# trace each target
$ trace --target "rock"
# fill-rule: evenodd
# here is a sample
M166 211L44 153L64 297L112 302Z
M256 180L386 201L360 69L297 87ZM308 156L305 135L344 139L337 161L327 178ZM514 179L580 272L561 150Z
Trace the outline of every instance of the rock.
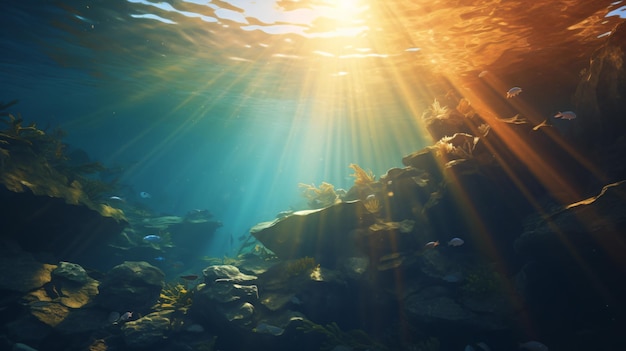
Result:
M281 259L289 259L305 257L314 257L319 263L333 265L338 257L353 256L354 242L349 232L357 228L366 227L374 223L374 216L368 212L360 201L351 202L341 202L319 210L298 211L289 216L270 222L260 223L251 229L251 234L261 242Z
M127 261L110 270L103 278L99 288L100 292L96 300L99 305L109 310L116 311L146 311L155 304L159 297L162 288L164 284L164 275L161 270L145 262L137 262Z
M0 290L19 292L27 292L41 287L52 280L51 272L57 267L53 265L41 263L34 259L31 253L24 252L9 241L2 240L0 243Z
M75 282L79 284L83 284L87 282L92 279L88 276L86 271L80 265L73 263L61 261L58 266L52 273L55 277L63 278L69 281Z
M130 348L143 349L148 348L164 340L170 332L170 319L167 317L169 312L163 311L165 312L154 312L136 320L127 322L122 326L121 330L123 334L126 345Z
M88 205L88 200L67 199L63 196L72 193L83 193L80 191L48 179L33 180L30 188L25 186L15 187L17 180L7 180L6 177L15 177L22 179L20 175L14 175L10 172L0 172L0 222L8 224L3 226L2 237L14 240L26 251L36 253L45 253L53 255L55 260L69 261L96 266L102 258L99 254L103 246L107 245L108 241L120 233L127 224L121 213L105 205ZM38 181L47 184L40 190L33 190ZM54 189L61 189L62 194L49 194ZM11 182L12 186L7 190L7 182Z
M609 144L617 138L623 136L626 131L626 122L623 117L626 113L626 104L623 99L626 94L626 70L623 64L626 58L626 23L620 23L611 33L606 42L592 54L589 66L584 72L576 90L574 100L576 104L575 112L579 117L572 121L575 129L575 138L586 147L591 148Z
M424 289L416 294L409 296L405 302L405 308L407 313L412 317L417 319L418 323L440 323L445 322L450 323L467 322L472 319L477 317L471 312L463 307L447 295L449 294L448 290L444 288L436 286L432 286Z
M223 314L229 322L237 321L239 325L240 324L248 324L251 320L252 314L253 316L255 309L253 304L245 302L234 306L230 305L221 306L220 310L221 308Z
M214 265L208 267L203 270L203 274L205 278L205 282L208 284L213 284L216 280L237 283L255 280L258 278L256 276L248 275L241 273L237 267L230 265Z

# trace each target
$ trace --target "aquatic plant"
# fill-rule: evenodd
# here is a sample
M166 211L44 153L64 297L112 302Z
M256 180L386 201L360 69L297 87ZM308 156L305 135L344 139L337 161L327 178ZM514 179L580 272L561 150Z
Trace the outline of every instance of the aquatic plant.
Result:
M388 350L387 347L371 338L364 330L352 330L345 332L338 326L336 322L329 323L324 326L305 319L302 319L303 325L296 328L296 329L305 333L318 333L324 335L326 339L322 345L320 350L331 350L338 346L345 346L353 350L377 350L381 351Z
M37 128L35 122L24 126L24 121L20 114L16 116L3 110L17 103L17 99L9 103L0 103L0 124L7 126L0 130L0 167L4 168L12 153L16 153L20 156L13 161L13 166L17 168L27 167L31 168L36 164L46 169L47 173L61 175L60 179L64 178L63 183L83 192L90 201L98 201L103 194L113 191L116 187L114 183L108 183L86 176L106 170L100 162L86 162L78 163L66 154L66 144L61 141L66 133L58 127L49 134Z
M286 275L289 277L297 276L303 273L312 271L316 266L316 262L314 257L305 257L290 261L286 263L285 270Z
M188 290L182 283L175 284L167 283L162 289L157 304L152 308L158 311L165 310L174 310L186 313L193 301L193 290Z
M382 206L380 202L375 196L373 196L366 198L366 199L363 203L367 211L373 214L378 214L382 208Z
M464 159L468 160L473 158L473 152L479 139L468 134L458 133L451 137L446 136L442 138L430 148L435 150L436 155L439 157L454 159Z
M309 185L309 184L300 183L299 186L302 190L302 196L308 199L308 205L312 208L321 208L329 206L335 203L339 200L338 194L336 193L333 185L327 182L323 182L318 189L314 184Z
M428 110L423 113L422 118L424 121L428 122L432 120L436 120L449 119L451 111L445 106L441 106L438 100L436 98Z
M485 295L495 293L501 290L504 285L504 281L499 272L489 265L485 263L481 263L476 265L466 272L465 281L461 288L464 292L473 295Z
M351 164L348 166L356 172L350 175L355 178L354 183L355 186L366 186L370 185L376 181L373 172L370 170L366 171L356 164Z

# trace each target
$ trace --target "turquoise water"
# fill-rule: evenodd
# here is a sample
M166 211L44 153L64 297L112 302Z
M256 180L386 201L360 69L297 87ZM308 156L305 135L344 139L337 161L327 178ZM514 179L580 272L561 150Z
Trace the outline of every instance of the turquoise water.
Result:
M206 19L183 15L143 2L66 2L59 4L28 1L3 5L2 64L2 100L20 99L12 111L41 126L59 127L68 132L65 141L111 168L123 168L121 183L130 187L123 193L113 195L134 198L158 212L181 215L192 209L209 209L224 225L220 230L224 240L207 249L207 254L223 254L228 236L238 237L259 221L271 219L281 210L304 207L297 183L319 184L323 181L348 189L352 184L350 163L357 163L379 175L400 164L401 156L425 146L427 139L415 120L417 106L429 104L432 97L409 91L407 84L425 84L401 77L419 51L411 51L414 46L372 42L372 5L362 5L346 23L330 2L278 9L278 4L231 3L204 4L182 1L172 3L173 7L195 13L205 13ZM154 14L169 21L141 18L137 14ZM136 195L143 190L153 196L145 201ZM351 31L335 33L341 27L356 28Z
M2 4L2 99L21 101L13 110L41 126L60 127L68 133L65 141L109 167L123 170L119 182L127 187L123 193L113 195L133 198L158 212L181 215L192 209L209 209L223 224L220 240L206 250L208 254L229 254L228 237L238 237L259 221L272 219L278 211L305 208L297 184L329 182L342 189L352 186L350 163L356 163L378 175L399 164L402 156L432 143L419 118L435 98L458 97L474 89L479 72L490 71L498 75L498 80L485 89L483 104L530 75L544 76L569 57L581 58L570 74L575 78L594 42L598 42L624 14L618 3L566 6L546 5L542 14L552 18L553 34L542 30L546 22L531 16L542 7L527 9L521 4L490 8L488 3L477 2L473 7L457 7L452 4L372 3L364 1L321 2L176 1L172 2L126 1L99 2L77 1L61 3L26 1ZM561 108L554 102L567 101L574 88L540 87L553 92L550 103L538 88L525 93L550 112ZM153 195L149 200L137 197L142 190ZM570 28L581 23L588 26L587 30ZM600 14L605 20L584 21ZM495 103L506 114L514 111Z
M19 101L7 110L52 135L56 127L65 131L63 153L78 165L98 160L108 169L92 176L118 186L93 200L123 209L131 221L123 233L118 225L109 239L83 218L57 219L51 196L2 188L2 195L26 205L45 203L49 222L36 223L30 213L4 198L0 211L11 225L0 243L0 294L12 295L0 304L0 346L24 340L53 351L87 335L78 325L69 334L40 307L56 306L66 297L61 282L73 271L51 274L51 265L66 257L85 259L82 281L101 282L101 294L88 289L95 302L67 313L109 322L89 327L93 335L113 335L112 350L132 323L164 306L159 294L175 288L195 292L193 318L186 315L189 301L177 305L171 323L158 331L172 337L162 346L158 334L151 343L166 348L190 336L216 336L223 350L237 350L262 345L288 351L294 343L310 347L343 335L331 347L359 344L341 331L356 330L389 343L386 347L362 345L354 350L484 350L482 340L497 350L515 349L518 342L532 341L521 349L542 350L532 339L563 349L617 350L624 322L623 279L624 130L623 40L626 5L621 1L385 1L363 0L323 1L168 0L28 1L0 2L0 102ZM203 271L208 265L230 263L260 277L240 297L256 309L242 325L213 305L211 289L242 282L220 272ZM164 219L192 220L205 214L209 211L220 226L207 243L197 244L199 226L179 230L189 236L172 239L166 231L181 223L171 222L160 232L151 225ZM0 176L20 174L20 153L33 147L0 127ZM129 279L129 305L107 301L128 278L111 267L142 271L156 280L146 299L134 289L144 283ZM319 186L325 182L354 193L318 204L302 196L302 184ZM274 220L281 211L310 209L311 203L325 210L289 216L265 232L248 233L257 223ZM38 319L54 329L53 345L27 334ZM283 325L281 318L295 311L306 316L311 324ZM357 185L353 163L376 177ZM30 263L13 268L14 240L25 248L18 259ZM142 335L129 335L120 344L141 348ZM12 180L34 190L25 177ZM60 212L81 213L64 203ZM467 133L451 140L449 131ZM121 263L144 260L164 271L142 263ZM421 149L425 154L402 158ZM39 161L53 162L46 153ZM0 111L6 125L11 117ZM98 253L77 251L86 247Z

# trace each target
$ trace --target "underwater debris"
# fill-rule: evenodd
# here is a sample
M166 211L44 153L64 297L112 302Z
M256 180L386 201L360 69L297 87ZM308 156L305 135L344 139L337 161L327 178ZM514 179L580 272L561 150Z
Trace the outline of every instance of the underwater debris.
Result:
M374 174L371 170L366 171L356 164L351 164L348 166L356 172L350 175L355 178L354 185L357 186L368 186L376 181Z

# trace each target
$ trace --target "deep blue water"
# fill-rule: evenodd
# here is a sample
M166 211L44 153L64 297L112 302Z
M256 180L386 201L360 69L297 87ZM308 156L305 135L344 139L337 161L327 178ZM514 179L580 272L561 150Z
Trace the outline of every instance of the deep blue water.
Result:
M478 2L474 10L444 3L436 5L386 4L362 2L333 6L329 1L304 3L179 1L160 3L144 1L30 1L2 1L0 15L3 30L0 36L0 101L20 100L11 110L42 127L59 127L67 131L66 142L109 167L122 169L120 183L126 187L117 195L138 201L159 213L181 215L193 209L209 209L223 224L215 243L206 249L209 255L229 254L228 239L245 233L255 223L272 219L279 210L306 208L297 184L329 182L345 189L352 185L350 163L356 163L378 175L400 164L402 156L432 143L420 123L420 116L435 99L466 89L463 80L485 70L501 73L503 81L491 89L506 89L516 83L507 79L528 75L523 68L553 61L538 57L534 65L519 65L529 48L559 58L554 50L577 51L566 40L581 40L582 47L610 29L620 16L607 17L607 23L596 21L577 39L569 34L535 32L520 3L490 15L488 5ZM555 5L555 11L566 11L554 28L568 28L587 16L605 16L611 9L623 14L619 3L606 2L577 11L575 6L568 12ZM510 28L497 28L500 15L512 22ZM139 198L140 191L152 194L150 199ZM536 93L539 103L544 94Z

